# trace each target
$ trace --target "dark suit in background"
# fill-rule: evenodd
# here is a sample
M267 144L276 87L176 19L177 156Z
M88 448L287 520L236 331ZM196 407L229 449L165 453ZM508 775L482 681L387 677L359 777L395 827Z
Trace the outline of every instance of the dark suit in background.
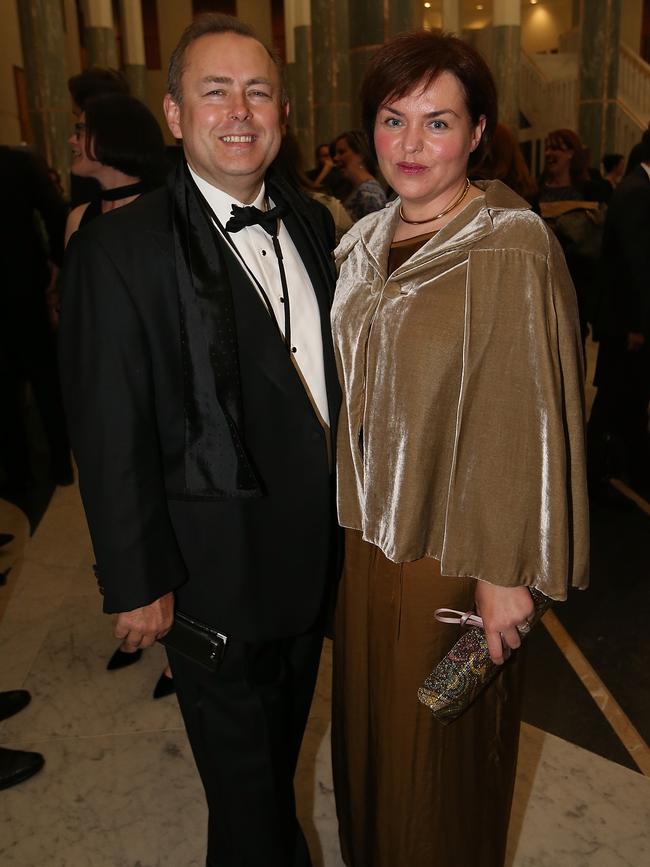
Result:
M29 382L49 445L53 481L70 483L72 473L57 371L54 337L48 314L46 292L52 275L51 264L60 265L63 257L63 242L67 208L50 179L45 164L29 152L2 146L0 150L0 186L3 196L0 223L0 390L3 402L2 421L0 425L0 451L9 488L20 488L31 476L29 445L23 417L22 395L25 382Z
M650 447L648 433L648 404L650 400L650 179L644 165L639 165L621 181L614 192L608 208L603 237L601 282L601 303L595 331L600 344L595 380L598 390L593 406L588 427L590 474L592 482L610 475L623 476L634 485L646 488L650 485ZM644 135L646 151L650 148L650 132Z

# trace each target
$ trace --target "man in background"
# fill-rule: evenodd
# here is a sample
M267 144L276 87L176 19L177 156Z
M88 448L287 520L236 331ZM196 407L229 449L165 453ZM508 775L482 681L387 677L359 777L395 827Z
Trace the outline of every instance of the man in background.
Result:
M602 295L595 336L600 342L595 381L598 388L588 427L590 481L594 492L605 478L612 476L621 477L646 496L650 493L650 436L648 432L648 406L650 399L650 128L643 135L639 148L640 162L616 187L609 205L604 230L602 254Z

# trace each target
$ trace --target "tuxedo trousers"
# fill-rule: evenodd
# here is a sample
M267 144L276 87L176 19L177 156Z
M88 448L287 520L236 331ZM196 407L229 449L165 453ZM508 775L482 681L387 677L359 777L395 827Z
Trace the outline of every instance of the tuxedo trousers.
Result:
M323 638L321 627L300 636L259 642L228 641L220 670L212 672L172 651L168 651L179 703L198 770L204 786L209 811L207 867L310 867L311 862L305 839L296 817L293 779L315 685Z
M459 719L443 726L418 699L416 690L461 635L461 628L435 621L434 610L443 607L465 611L474 608L475 579L440 576L440 563L431 557L403 564L390 562L378 547L362 540L360 531L346 530L344 567L335 616L332 745L335 794L343 858L347 867L502 867L514 784L520 720L523 649L517 652L494 681Z

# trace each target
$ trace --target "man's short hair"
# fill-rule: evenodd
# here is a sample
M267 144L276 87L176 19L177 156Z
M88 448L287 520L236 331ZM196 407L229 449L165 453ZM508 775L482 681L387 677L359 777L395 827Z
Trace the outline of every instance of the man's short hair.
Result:
M219 13L207 13L197 16L194 20L183 32L170 58L167 79L167 90L176 104L180 104L182 100L182 88L181 81L184 69L184 59L187 48L198 39L206 35L231 33L258 41L265 49L278 70L281 89L281 101L283 105L287 100L283 80L282 64L277 54L262 42L251 27L235 17Z
M603 167L606 173L611 172L619 164L624 161L624 155L619 153L606 153L602 158Z
M130 90L128 83L122 74L114 69L94 67L68 78L68 89L73 102L83 112L87 102L91 99L108 94L116 93L129 94Z
M641 139L640 146L640 161L644 163L650 163L650 126L644 133Z

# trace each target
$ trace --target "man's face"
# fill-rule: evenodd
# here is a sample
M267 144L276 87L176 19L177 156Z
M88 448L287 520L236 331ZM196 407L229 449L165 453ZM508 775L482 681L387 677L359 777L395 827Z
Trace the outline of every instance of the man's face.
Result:
M252 38L229 33L203 35L186 49L181 83L182 99L179 105L168 94L165 99L165 111L168 124L174 136L182 139L187 160L190 166L199 176L242 202L252 202L259 191L264 174L279 150L287 112L281 106L280 82L278 70L262 44Z

